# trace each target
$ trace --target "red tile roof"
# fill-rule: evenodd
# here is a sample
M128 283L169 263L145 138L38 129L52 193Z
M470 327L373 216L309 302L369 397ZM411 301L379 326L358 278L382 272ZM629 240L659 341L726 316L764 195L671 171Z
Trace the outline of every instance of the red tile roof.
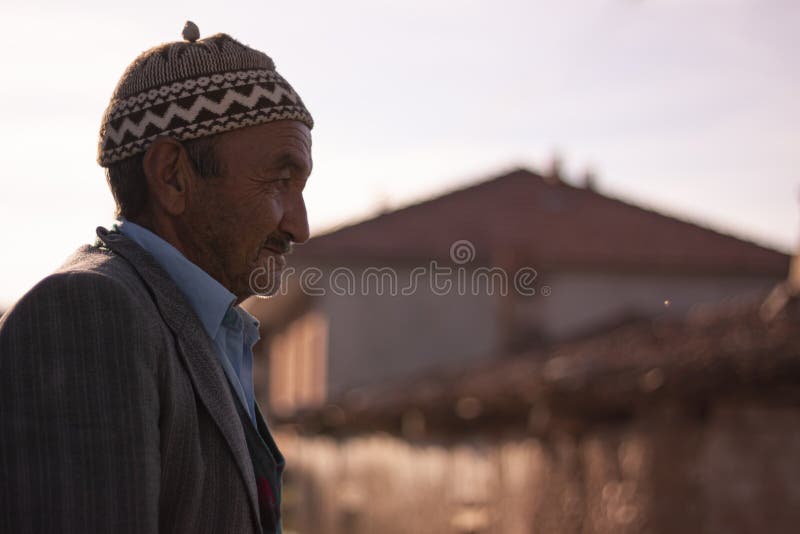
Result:
M519 170L316 237L297 249L297 258L335 262L360 261L410 262L449 258L450 248L455 241L467 239L475 246L477 263L511 266L529 265L535 268L558 268L678 272L785 275L790 257L777 251L605 196L595 191L548 180L528 170Z

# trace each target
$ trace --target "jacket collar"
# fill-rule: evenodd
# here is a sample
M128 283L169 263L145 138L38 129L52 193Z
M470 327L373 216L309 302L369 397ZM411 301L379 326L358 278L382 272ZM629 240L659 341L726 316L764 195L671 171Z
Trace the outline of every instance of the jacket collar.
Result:
M150 230L131 221L122 218L114 226L124 235L135 242L151 255L168 274L182 292L202 323L205 330L211 338L215 339L225 317L236 300L236 296L201 268L186 257L172 245Z
M199 397L226 440L245 483L257 531L261 532L260 514L254 473L241 422L223 370L216 356L216 347L184 296L165 270L157 264L153 257L133 241L114 228L110 231L102 227L97 227L98 245L108 249L127 260L138 273L148 288L164 320L177 340L181 355Z

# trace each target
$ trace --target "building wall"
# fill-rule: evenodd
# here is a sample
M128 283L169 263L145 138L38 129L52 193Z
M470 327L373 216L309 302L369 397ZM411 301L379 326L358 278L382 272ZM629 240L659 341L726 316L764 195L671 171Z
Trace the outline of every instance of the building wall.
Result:
M490 294L459 294L457 290L439 294L432 290L427 280L421 280L415 290L405 295L399 293L410 278L410 269L397 269L398 292L379 294L370 285L366 292L360 291L355 295L338 295L329 290L316 307L329 318L328 364L329 392L334 395L350 387L410 376L432 366L468 365L489 357L494 353L500 341L497 318L498 297ZM362 280L363 270L355 270L357 280Z
M693 276L581 273L554 273L543 278L542 284L550 286L550 294L546 297L539 295L527 298L528 303L520 303L519 315L533 318L549 339L560 340L624 318L683 314L696 305L717 302L726 298L751 294L765 293L779 281L779 277L725 276Z
M313 288L320 293L311 300L311 309L326 322L326 339L318 345L327 358L325 395L332 398L353 387L416 376L431 368L464 367L541 342L556 342L604 328L626 319L684 313L694 306L736 296L764 292L777 282L776 278L744 276L684 276L583 273L540 273L536 278L533 296L514 295L512 272L508 277L508 295L504 298L497 283L490 287L483 278L473 289L474 271L467 271L461 286L455 271L448 291L434 290L430 278L418 278L413 290L411 285L413 266L393 268L393 281L367 276L363 267L350 267L337 279L329 269ZM271 381L263 366L269 359L269 343L259 346L257 381ZM258 394L268 404L265 383L257 383ZM278 307L288 294L259 305ZM308 355L307 361L318 361L314 355ZM281 377L281 383L293 382ZM273 320L261 320L270 325Z
M455 277L450 292L433 291L429 279L421 279L415 291L406 296L400 292L410 278L410 268L395 270L400 283L395 294L357 291L353 294L337 295L329 288L317 307L329 319L328 364L328 393L334 395L351 387L412 376L432 367L467 366L525 346L536 341L557 341L605 327L621 319L685 313L695 305L719 301L729 297L766 291L778 281L774 278L563 273L541 276L535 285L536 294L531 296L513 295L513 276L509 276L508 297L501 296L498 284L488 291L488 286L479 284L477 292L471 289L472 271L466 275L466 291L460 292ZM362 279L363 271L354 269L357 281ZM547 285L550 291L541 291Z
M364 435L338 441L323 437L302 437L279 433L279 443L287 458L284 507L285 532L297 533L360 534L364 533L473 534L585 533L589 534L666 533L786 534L796 532L800 517L800 413L795 407L770 405L762 402L719 401L704 418L682 415L679 408L665 406L622 424L600 424L578 435L562 434L491 441L476 428L474 437L448 444L414 443L387 434Z

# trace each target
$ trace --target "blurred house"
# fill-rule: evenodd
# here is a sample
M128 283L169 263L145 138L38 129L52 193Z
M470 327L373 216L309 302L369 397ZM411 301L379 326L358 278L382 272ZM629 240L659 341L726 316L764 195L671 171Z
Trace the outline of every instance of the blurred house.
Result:
M759 294L784 277L790 259L782 253L599 194L589 182L585 188L567 184L556 175L544 176L522 169L320 236L297 248L285 275L282 294L270 299L248 301L248 306L263 322L262 342L256 347L256 389L262 404L274 415L287 415L299 408L318 406L353 389L387 381L395 381L438 369L461 368L585 336L636 320L683 314L694 307L736 295Z
M575 534L675 533L776 534L797 532L800 514L800 309L795 283L793 292L779 286L765 302L762 297L733 299L721 304L700 306L684 316L643 320L594 336L453 372L355 390L320 407L282 419L278 435L288 462L284 511L286 532L346 534L556 533Z

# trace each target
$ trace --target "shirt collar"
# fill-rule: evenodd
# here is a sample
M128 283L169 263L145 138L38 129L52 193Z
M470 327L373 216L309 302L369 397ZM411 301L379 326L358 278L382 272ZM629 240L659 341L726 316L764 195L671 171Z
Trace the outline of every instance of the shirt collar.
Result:
M243 322L245 339L251 348L260 338L259 326L260 324L256 317L255 317L242 307L240 306L235 308L239 314Z
M235 295L198 266L190 261L179 251L166 241L146 228L122 218L115 224L120 232L135 242L152 255L155 259L167 272L185 296L211 338L215 338L226 314L236 299Z

